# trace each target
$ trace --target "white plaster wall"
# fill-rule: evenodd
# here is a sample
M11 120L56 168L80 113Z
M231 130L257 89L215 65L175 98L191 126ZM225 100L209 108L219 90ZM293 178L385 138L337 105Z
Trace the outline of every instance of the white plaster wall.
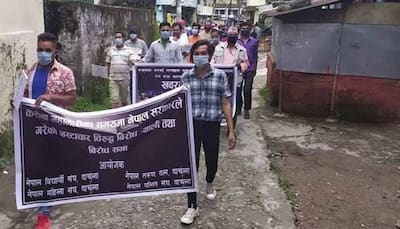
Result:
M3 0L0 9L0 131L2 131L6 128L8 128L11 119L11 115L10 98L11 100L15 84L18 80L18 69L25 65L30 66L36 59L36 36L44 30L43 1L41 0Z

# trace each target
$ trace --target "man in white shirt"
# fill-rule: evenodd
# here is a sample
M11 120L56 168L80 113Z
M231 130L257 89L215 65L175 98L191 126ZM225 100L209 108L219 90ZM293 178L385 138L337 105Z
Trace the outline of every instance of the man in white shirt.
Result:
M132 26L129 30L129 39L124 42L124 45L133 49L134 53L138 55L142 58L147 54L148 48L148 47L144 40L138 38L138 31L136 26Z
M248 58L247 53L245 48L238 43L238 29L235 27L230 27L227 33L228 37L226 42L221 42L216 46L214 54L211 62L217 64L234 64L238 66L242 75L246 71L250 64ZM240 88L243 79L241 75L236 78L237 84L238 93L241 92ZM236 112L237 116L241 114L241 109L237 109ZM237 102L239 98L237 95Z
M131 48L124 45L123 40L124 34L121 32L115 32L114 42L115 46L111 47L108 51L106 57L106 61L108 69L109 77L109 83L110 97L112 108L116 108L130 104L130 69L133 63L140 60L140 56L136 55Z
M170 38L171 40L176 42L181 46L183 46L189 44L189 42L187 34L184 32L183 31L183 26L180 24L175 22L175 23L172 24L172 35Z
M182 50L182 54L184 58L186 58L188 57L190 48L186 51L185 51L187 46L188 47L190 46L187 34L184 31L182 24L176 22L172 24L172 35L170 38L171 41L176 42L178 43Z

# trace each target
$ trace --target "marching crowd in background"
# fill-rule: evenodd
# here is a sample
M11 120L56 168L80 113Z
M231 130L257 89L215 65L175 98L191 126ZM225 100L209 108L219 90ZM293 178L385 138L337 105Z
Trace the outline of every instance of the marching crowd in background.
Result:
M186 28L183 21L171 24L167 22L159 23L160 38L152 42L149 48L144 40L138 38L138 28L134 27L130 28L128 32L129 37L127 40L124 32L115 32L112 46L107 48L105 61L108 69L110 99L113 109L130 104L130 93L131 67L137 63L156 63L160 64L183 63L194 63L194 68L182 75L182 83L189 85L191 95L196 163L199 169L200 150L203 145L207 170L206 181L206 198L213 201L216 197L216 190L213 183L218 167L218 160L220 140L220 123L223 118L226 120L229 149L235 148L236 136L232 116L232 108L230 102L231 92L225 72L213 67L214 64L236 65L240 72L237 79L236 115L240 115L243 107L245 120L250 118L252 84L256 73L258 54L258 38L261 31L246 21L231 27L213 25L211 21L207 21L202 25L193 23L190 29ZM75 79L72 70L57 61L57 37L49 32L38 35L37 52L37 61L27 72L29 83L26 90L25 96L36 100L36 105L40 105L43 100L65 108L74 104L77 98ZM197 193L188 193L188 209L180 221L184 224L191 224L199 214L196 197ZM51 207L40 207L35 229L49 229L51 224L50 217Z
M201 40L206 40L210 42L214 49L211 64L236 64L241 72L237 80L237 105L236 113L241 116L244 107L244 118L249 120L251 105L251 93L253 81L256 74L258 55L258 40L262 31L257 25L253 26L247 22L242 22L228 28L223 25L213 25L211 21L205 21L203 26L197 23L193 23L190 27L185 27L185 21L181 20L172 24L165 22L159 23L160 39L153 41L149 48L142 39L138 38L138 27L131 27L128 32L128 39L124 42L125 36L124 32L116 32L113 42L113 47L107 48L106 55L106 61L108 68L110 83L110 98L113 109L114 108L129 104L129 92L130 70L132 65L142 62L147 63L193 63L193 60L189 56L190 47L195 43Z

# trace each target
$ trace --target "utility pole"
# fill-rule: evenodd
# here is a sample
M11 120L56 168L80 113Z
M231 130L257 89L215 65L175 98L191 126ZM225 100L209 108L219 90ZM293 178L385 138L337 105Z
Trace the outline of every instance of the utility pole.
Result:
M231 12L232 4L232 0L230 0L228 11L228 15L227 22L228 27L232 26L233 24L233 22L231 18L230 18L232 11Z
M182 14L181 1L183 0L176 0L176 22L180 20L182 18Z
M211 20L214 21L215 9L216 4L216 0L213 0L212 7L212 15Z

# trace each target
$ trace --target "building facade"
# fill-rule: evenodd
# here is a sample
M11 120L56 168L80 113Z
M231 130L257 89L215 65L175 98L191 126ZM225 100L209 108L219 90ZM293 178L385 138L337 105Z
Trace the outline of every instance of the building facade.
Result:
M174 22L179 20L179 18L176 18L176 14L177 8L176 8L178 0L157 0L156 3L156 21L159 22L166 21L170 22ZM182 13L182 18L189 24L196 20L196 18L197 0L180 0L181 9Z
M36 53L37 35L44 31L43 0L14 0L12 1L7 1L0 9L0 97L2 98L0 101L0 131L4 130L10 122L12 112L10 103L15 85L18 81L19 74L21 69L32 64L36 59Z
M399 44L400 36L400 2L383 2L367 3L338 0L329 0L329 4L322 0L315 2L309 6L285 11L268 13L273 19L272 53L268 57L268 85L273 103L278 103L280 111L309 116L317 116L322 117L333 116L352 121L377 121L400 122L400 66L397 62L400 58L400 48Z

